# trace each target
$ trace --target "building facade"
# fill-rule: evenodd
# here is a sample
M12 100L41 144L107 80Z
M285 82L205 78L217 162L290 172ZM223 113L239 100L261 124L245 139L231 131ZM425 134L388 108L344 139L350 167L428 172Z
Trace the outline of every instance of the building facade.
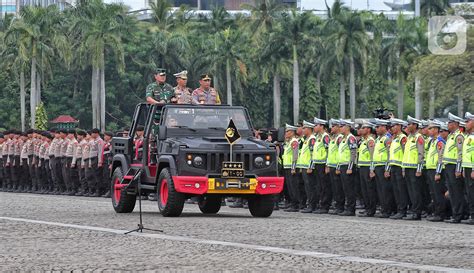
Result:
M57 5L61 11L65 9L65 8L74 4L74 0L0 0L0 14L18 14L22 6L39 6L46 7L50 5Z

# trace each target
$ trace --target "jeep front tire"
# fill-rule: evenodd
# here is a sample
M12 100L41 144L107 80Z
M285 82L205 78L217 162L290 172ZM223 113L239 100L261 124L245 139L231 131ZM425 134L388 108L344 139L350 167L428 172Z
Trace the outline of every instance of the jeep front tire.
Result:
M204 196L199 199L198 205L202 213L207 214L214 214L218 213L221 207L222 199L221 197L211 196Z
M157 188L158 206L160 211L163 216L168 217L175 217L180 216L183 210L185 200L184 195L176 191L172 177L169 168L164 168L160 173L158 179Z
M256 195L255 197L249 198L248 203L250 213L255 217L268 217L272 214L274 206L274 195Z
M123 174L122 169L119 167L114 170L111 181L111 195L112 203L114 210L118 213L131 213L134 209L136 201L136 195L132 194L127 194L123 183L122 185L123 178Z

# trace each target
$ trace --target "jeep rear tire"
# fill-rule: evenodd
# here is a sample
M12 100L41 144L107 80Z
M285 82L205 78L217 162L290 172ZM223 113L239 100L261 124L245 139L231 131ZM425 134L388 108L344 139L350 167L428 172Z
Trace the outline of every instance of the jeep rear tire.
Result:
M136 202L136 195L131 194L127 194L125 189L121 183L123 179L123 174L122 169L119 167L114 170L113 175L111 181L111 195L112 203L114 210L118 213L131 213L134 209Z
M202 213L207 214L214 214L218 213L221 207L222 199L221 197L211 196L203 196L205 197L201 197L198 203L200 209Z
M181 215L184 205L185 200L184 195L176 191L171 175L169 168L164 168L160 173L158 178L157 189L157 199L159 209L162 215L166 217L176 217Z
M268 217L272 214L274 206L274 195L258 195L252 198L249 198L248 203L250 213L255 217Z

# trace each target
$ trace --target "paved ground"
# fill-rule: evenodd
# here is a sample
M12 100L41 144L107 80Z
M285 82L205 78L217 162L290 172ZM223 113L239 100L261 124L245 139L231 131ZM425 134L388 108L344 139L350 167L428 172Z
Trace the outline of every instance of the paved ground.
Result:
M165 233L149 232L123 235L126 230L134 229L138 221L138 213L118 214L114 212L108 199L6 193L0 192L0 271L86 270L109 271L151 270L166 271L263 271L267 272L312 271L474 271L474 227L462 224L457 225L442 223L414 222L321 215L307 215L296 213L275 212L271 218L263 219L252 218L247 210L224 207L217 216L203 216L195 205L186 205L184 214L179 218L163 218L159 213L155 202L143 201L145 227L162 229Z

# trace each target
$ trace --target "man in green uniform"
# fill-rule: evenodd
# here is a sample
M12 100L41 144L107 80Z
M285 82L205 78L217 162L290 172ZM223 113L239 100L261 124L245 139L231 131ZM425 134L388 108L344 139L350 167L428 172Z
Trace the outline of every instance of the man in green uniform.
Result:
M343 137L343 136L340 132L340 121L335 119L330 119L329 123L331 130L330 140L328 148L328 153L325 172L329 177L331 182L331 186L333 196L335 203L335 210L330 212L330 214L338 214L343 212L344 210L345 199L342 187L342 183L339 175L336 174L337 165L338 161L338 147Z
M465 205L465 193L464 182L461 176L462 166L462 151L464 139L464 136L459 129L459 123L463 121L461 118L449 113L448 116L448 128L450 132L446 144L443 155L443 163L445 167L444 173L448 188L452 211L452 219L445 221L451 223L460 223L462 219Z
M326 131L325 125L327 124L327 121L320 119L315 117L313 121L315 125L314 130L316 141L313 151L312 163L314 168L314 175L316 179L320 196L320 208L313 213L320 214L328 214L332 199L332 195L331 184L328 176L325 171L328 154L328 150L330 139L329 135Z
M403 128L406 124L406 122L400 119L392 118L390 121L392 138L391 139L389 151L389 163L386 169L385 177L390 178L397 206L397 214L391 216L390 219L401 219L406 216L409 201L407 185L405 179L402 174L402 166L403 154L407 140L406 135L402 132Z
M155 81L147 86L146 91L146 101L151 104L164 104L174 102L173 100L175 100L173 87L166 82L166 70L161 68L157 68L154 75Z
M436 120L432 120L428 126L430 141L428 145L428 150L425 157L426 167L426 176L429 183L433 201L433 215L427 218L428 221L435 222L442 222L446 217L446 212L447 204L445 196L446 189L444 181L441 175L443 170L442 165L442 159L444 148L446 141L439 134L442 124L442 123Z
M361 191L364 199L365 207L365 213L358 215L364 217L372 217L375 215L377 202L377 195L376 182L374 178L370 176L370 166L372 165L375 143L375 141L371 134L371 129L376 125L369 122L364 122L361 126L359 131L361 139L360 144L358 150L358 162Z
M466 120L466 133L468 134L463 144L462 157L462 165L464 173L464 178L466 185L467 194L469 206L469 210L470 218L467 222L467 224L474 225L474 115L468 112L467 112L465 116Z
M412 214L401 219L405 220L421 220L421 216L423 207L422 197L423 183L422 175L425 149L424 137L418 132L421 121L408 115L407 120L408 125L406 130L410 133L407 138L407 142L404 148L403 159L402 161L403 171L411 203Z
M312 161L313 151L316 140L313 134L313 130L315 125L307 121L303 121L303 131L304 139L303 144L300 150L297 163L297 168L301 169L301 174L304 184L306 194L308 201L308 206L300 211L303 213L311 213L316 210L319 202L319 195L318 188L315 177L313 171Z
M289 193L291 201L289 208L284 211L288 212L298 212L299 204L298 179L297 181L296 176L296 163L298 159L299 151L299 143L296 137L296 133L297 127L286 124L285 129L285 142L283 148L283 152L282 156L285 180Z
M355 137L351 132L351 127L352 129L355 123L341 119L340 119L342 138L338 148L338 164L335 173L341 177L343 192L345 197L346 203L344 210L344 212L337 214L340 216L355 216L356 202L355 173L354 175L355 164L357 157L357 141Z

